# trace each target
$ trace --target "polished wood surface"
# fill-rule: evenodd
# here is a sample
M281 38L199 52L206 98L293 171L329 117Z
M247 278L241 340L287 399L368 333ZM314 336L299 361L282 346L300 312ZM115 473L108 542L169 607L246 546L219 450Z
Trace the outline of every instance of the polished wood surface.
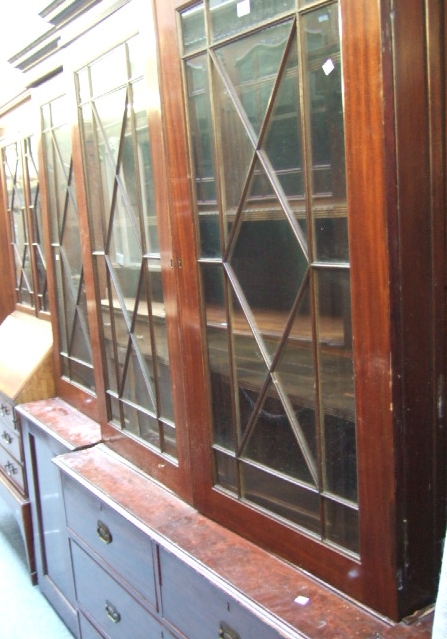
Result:
M17 403L29 401L42 397L48 397L54 394L54 383L52 350L52 334L51 325L47 322L15 310L0 326L0 391Z
M33 422L44 432L48 433L70 450L81 448L98 443L101 439L101 432L100 425L92 420L59 397L55 397L21 404L17 409L20 415Z

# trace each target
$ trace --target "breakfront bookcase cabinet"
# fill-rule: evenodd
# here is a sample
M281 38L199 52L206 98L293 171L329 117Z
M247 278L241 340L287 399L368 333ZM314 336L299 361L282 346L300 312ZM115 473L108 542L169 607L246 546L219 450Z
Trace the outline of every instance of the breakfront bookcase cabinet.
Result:
M58 456L54 463L59 471L73 572L74 604L80 637L240 637L411 636L429 631L429 618L422 613L435 599L445 525L445 9L441 0L114 0L66 2L40 12L53 28L13 58L26 77L37 151L42 226L29 269L39 275L39 256L46 256L46 274L32 286L35 313L51 311L57 396L100 426L101 444ZM27 250L6 205L3 218L11 249L10 282L19 304L32 288L23 289ZM2 142L4 191L12 143L7 135ZM9 119L23 106L11 103L2 116ZM398 623L410 615L414 626Z

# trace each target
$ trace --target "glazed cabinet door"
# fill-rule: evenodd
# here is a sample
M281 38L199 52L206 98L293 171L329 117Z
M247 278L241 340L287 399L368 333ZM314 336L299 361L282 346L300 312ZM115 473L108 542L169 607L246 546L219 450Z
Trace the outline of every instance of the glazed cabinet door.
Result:
M112 446L182 494L188 493L189 475L185 475L187 453L185 429L178 429L175 421L184 419L181 408L183 387L181 366L173 366L173 362L182 360L178 329L176 278L181 262L174 257L158 94L158 76L154 26L150 5L139 2L131 2L78 40L69 62L75 91L73 98L77 107L78 129L75 142L79 159L75 173L81 207L81 233L85 239L86 284L93 303L96 325L93 336L94 343L99 345L94 362L98 392L103 398L102 420L105 439ZM114 41L109 34L117 34Z
M6 215L15 297L15 304L18 309L30 312L40 317L48 317L49 310L47 277L39 178L38 146L39 142L39 123L34 106L28 99L18 105L2 118L2 137L0 141L1 155L1 173L3 197L3 204Z
M396 362L389 319L395 310L390 281L391 258L388 233L394 222L395 207L383 138L386 105L382 100L391 47L380 6L364 1L276 0L268 3L251 0L207 0L192 2L155 0L160 42L162 91L174 213L179 232L184 269L179 279L183 313L191 320L183 329L187 340L187 376L196 504L202 512L319 576L343 591L392 617L399 616L403 543L396 496L404 481L399 464L393 407L399 370L390 368L390 357ZM205 366L193 361L193 347L201 340ZM196 291L200 300L199 316L195 313ZM197 387L207 390L200 398Z
M73 163L71 136L71 121L74 112L66 88L67 83L64 74L59 74L43 84L33 93L33 101L40 117L41 142L40 147L41 193L44 227L49 239L48 250L49 260L48 277L54 339L57 394L93 418L97 419L96 391L93 367L93 352L88 313L82 247Z

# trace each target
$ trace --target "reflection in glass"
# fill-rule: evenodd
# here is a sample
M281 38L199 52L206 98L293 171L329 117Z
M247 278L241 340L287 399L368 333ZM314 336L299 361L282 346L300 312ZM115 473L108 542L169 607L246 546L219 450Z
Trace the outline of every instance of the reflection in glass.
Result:
M290 11L295 8L295 0L271 0L267 2L232 0L209 0L209 4L212 28L212 37L214 42L243 32L247 30Z
M158 232L147 109L149 103L147 86L142 76L134 77L143 70L137 61L140 42L133 38L78 72L79 88L91 86L91 95L80 111L89 200L88 205L90 223L94 240L94 257L96 284L103 320L103 342L107 376L106 387L112 423L167 455L177 457L169 355ZM86 90L78 95L82 101Z
M204 12L203 5L195 5L181 13L181 24L183 44L184 53L189 54L199 50L206 44L206 40L204 16Z

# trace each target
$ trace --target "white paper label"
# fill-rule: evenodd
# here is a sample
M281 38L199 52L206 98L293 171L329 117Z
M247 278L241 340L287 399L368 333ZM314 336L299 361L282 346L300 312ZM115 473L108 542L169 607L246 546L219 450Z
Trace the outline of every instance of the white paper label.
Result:
M309 598L302 595L300 595L295 598L294 602L302 606L306 605L309 602Z
M335 66L332 60L333 59L328 59L322 66L322 68L326 76L328 76L335 68Z
M250 0L241 0L241 1L237 3L237 15L239 18L244 16L250 14L251 9L250 6Z

